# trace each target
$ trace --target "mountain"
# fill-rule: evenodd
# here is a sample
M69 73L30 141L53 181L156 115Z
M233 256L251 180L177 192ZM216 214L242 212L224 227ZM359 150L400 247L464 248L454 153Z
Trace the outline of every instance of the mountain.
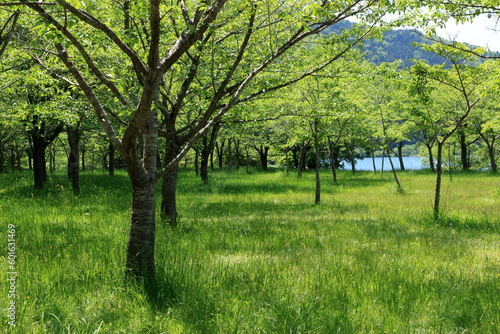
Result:
M392 62L398 59L402 61L401 67L410 67L414 64L410 59L424 60L432 65L446 63L445 59L431 52L422 49L418 44L432 44L428 40L421 36L416 30L399 29L385 32L383 40L376 40L372 39L366 41L361 49L365 52L365 57L373 63L378 64L385 62Z
M414 64L410 59L423 60L432 65L447 63L445 59L431 52L422 49L421 44L431 44L433 43L422 36L417 30L411 29L393 29L384 33L383 39L372 39L365 41L360 48L364 53L366 59L378 65L384 62L392 62L398 60L402 61L401 67L410 67ZM347 21L343 21L328 28L324 33L329 34L339 33L342 29L350 29L354 23ZM476 46L469 45L467 46L475 48Z

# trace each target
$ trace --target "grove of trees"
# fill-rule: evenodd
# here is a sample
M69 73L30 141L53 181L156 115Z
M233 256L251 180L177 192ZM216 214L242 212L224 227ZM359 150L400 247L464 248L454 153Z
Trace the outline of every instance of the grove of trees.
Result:
M408 68L399 62L375 64L365 59L361 47L364 41L381 38L390 27L402 25L442 24L450 19L465 21L482 13L498 15L500 8L494 1L396 1L356 0L352 1L216 0L194 1L103 1L56 0L52 2L2 0L0 4L0 173L25 168L33 169L34 188L42 189L47 179L47 162L50 169L56 168L56 156L62 156L76 196L80 193L79 171L97 163L113 171L115 167L125 167L131 182L133 194L126 262L127 277L147 281L155 280L156 183L161 182L161 220L174 227L177 223L176 195L177 175L183 162L193 166L203 182L209 182L209 168L237 169L243 166L256 165L265 170L271 165L296 168L299 176L307 168L316 169L316 203L320 203L319 167L331 167L333 183L337 180L336 170L346 161L351 162L354 173L356 157L381 154L402 160L406 143L420 148L436 176L435 215L439 216L440 182L444 166L452 167L455 162L442 156L445 145L457 150L461 169L487 169L497 174L500 127L498 91L500 69L498 60L484 49L473 49L456 42L429 44L423 48L443 59L443 65L430 65L421 59ZM383 21L387 13L399 13L394 22ZM349 20L355 22L342 29L331 29ZM393 166L395 181L401 186Z

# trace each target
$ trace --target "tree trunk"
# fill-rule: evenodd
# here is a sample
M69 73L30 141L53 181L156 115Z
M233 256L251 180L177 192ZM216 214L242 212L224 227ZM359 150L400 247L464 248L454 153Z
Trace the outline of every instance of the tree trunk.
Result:
M397 142L398 156L398 157L400 165L400 169L401 171L405 171L404 161L403 157L403 153L402 148L403 148L403 144L404 143L400 142L398 144Z
M214 161L214 157L215 149L214 149L209 153L210 159L210 167L211 171L214 171L215 169Z
M389 148L386 149L386 150L388 158L391 168L393 175L398 187L398 189L400 189L402 188L395 168L390 154Z
M438 142L437 162L436 163L436 176L435 189L434 206L433 208L434 218L437 219L439 218L440 208L440 193L441 189L442 173L442 153L443 149L444 141L442 142Z
M198 177L199 175L199 157L200 153L198 149L195 148L194 151L195 152L194 165L195 176Z
M166 222L172 227L177 227L177 218L178 216L176 208L176 189L178 174L178 163L163 177L162 186L162 192L161 215L162 221ZM167 162L167 157L164 161ZM172 160L168 160L169 163Z
M496 134L494 134L491 138L491 139L479 129L478 132L480 136L486 144L489 158L491 171L492 173L497 174L498 172L498 167L496 162L495 149L495 143L497 139Z
M351 170L354 175L356 172L356 160L354 154L354 148L351 148L350 145L347 144L346 147L348 154L348 158L351 165Z
M27 148L29 149L27 149L28 161L28 169L31 170L33 169L33 158L32 149Z
M155 280L155 261L154 257L155 239L155 227L156 195L155 186L158 132L158 116L156 110L152 110L147 116L145 121L142 139L142 161L137 158L135 147L129 147L125 148L125 152L131 152L129 156L124 156L127 167L127 171L132 182L133 189L132 208L130 226L129 239L127 248L126 269L126 277L137 281L152 282Z
M79 129L68 125L67 129L68 141L70 148L68 158L68 175L72 181L73 195L80 195L80 185L79 162L79 151L80 133Z
M375 153L373 150L371 153L372 164L374 173L378 172L377 171L375 159Z
M232 146L232 141L231 137L228 141L228 157L227 164L228 172L231 172L232 170L233 163Z
M235 147L235 156L234 161L235 163L235 167L238 171L240 168L240 140L236 138L234 139Z
M429 162L431 171L434 172L436 172L436 168L435 168L433 152L432 151L433 145L426 143L425 144L428 150Z
M19 150L18 148L16 156L16 163L17 169L20 173L22 170L22 152L23 154L24 150Z
M144 279L148 281L154 279L155 273L154 253L155 241L155 185L152 180L144 179L133 183L133 193L131 219L128 245L127 250L126 273L129 278Z
M47 129L45 122L38 123L38 118L34 117L32 121L33 127L30 131L30 137L32 145L33 157L34 185L35 189L43 189L44 184L47 180L46 159L46 149L57 137L63 129L63 124L59 124L51 129Z
M81 150L81 167L84 172L86 169L86 164L85 155L86 151L85 147L82 147Z
M385 150L383 150L381 160L381 175L383 175L385 170Z
M203 183L208 183L209 178L208 177L208 157L210 154L208 151L207 157L204 153L206 152L202 151L200 162L200 176Z
M37 138L33 138L33 159L34 185L35 189L43 189L45 183L47 179L46 160L45 156L46 144L41 140Z
M55 158L56 154L54 146L53 145L49 151L49 165L50 171L52 174L55 170L56 166L55 162Z
M453 180L452 168L453 164L452 163L452 159L451 144L448 144L448 169L450 182L454 181ZM455 154L455 153L456 152L452 153Z
M249 173L250 164L251 164L250 158L249 147L247 146L245 146L245 151L246 159L245 157L246 165L246 172Z
M470 164L468 154L468 146L466 142L466 134L462 131L460 131L459 135L459 139L461 155L461 160L462 170L467 172L470 168Z
M2 148L0 148L0 173L4 173L4 165L5 161L4 152Z
M200 157L200 173L201 179L204 183L208 183L209 179L208 174L208 163L210 158L212 169L213 171L213 153L217 143L216 142L217 135L221 125L219 124L215 124L210 132L210 136L206 135L202 138L202 145Z
M210 153L209 148L208 139L206 136L202 138L202 146L200 160L200 176L203 183L208 183L208 165Z
M490 161L490 165L491 171L492 173L497 174L498 173L498 169L496 161L495 152L495 148L493 144L491 144L487 143L488 153Z
M110 143L108 148L109 158L109 164L108 168L109 174L110 176L114 175L115 169L115 152L116 150L114 146Z
M315 153L315 204L320 204L321 193L320 172L320 165L319 148L318 127L318 122L319 122L317 118L315 118L314 121L313 134Z
M286 149L285 156L285 169L287 176L289 173L289 168L290 170L289 161L289 151L290 150Z
M223 167L223 156L224 150L225 140L222 140L220 144L220 146L217 142L215 146L217 153L218 159L219 169L222 169Z
M16 155L15 151L13 147L11 147L10 162L12 172L13 171L15 170L16 166Z
M331 138L328 137L328 150L330 163L330 167L332 174L334 184L335 183L337 183L337 157L336 159L337 152L334 144L331 139Z
M488 147L488 152L490 160L490 164L492 173L497 174L498 172L498 168L496 162L495 156L495 152L494 147Z
M259 150L258 151L260 159L262 169L265 171L269 170L268 169L268 157L269 147L267 146L261 146Z
M298 163L298 167L297 169L299 179L301 177L306 165L306 159L307 147L309 143L309 141L303 141L301 146L300 151Z
M167 174L164 175L162 182L162 191L161 214L162 221L167 222L172 227L177 227L176 189L179 165L179 163L176 163ZM175 138L176 134L175 128L173 122L168 122L164 127L166 134L165 158L164 161L165 166L175 159L178 154L179 149Z

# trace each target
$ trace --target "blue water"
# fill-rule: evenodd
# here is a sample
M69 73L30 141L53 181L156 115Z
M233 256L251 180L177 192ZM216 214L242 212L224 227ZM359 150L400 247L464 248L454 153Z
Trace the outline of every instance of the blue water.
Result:
M403 162L406 170L419 170L425 168L422 164L420 157L403 157ZM365 158L363 159L358 159L356 162L356 170L373 171L373 165L372 158ZM378 172L382 169L382 158L375 158L375 163ZM391 168L389 160L386 156L384 159L384 170L388 172ZM396 157L390 157L396 169L400 169L399 159ZM344 169L349 170L351 169L351 165L345 161L344 165Z

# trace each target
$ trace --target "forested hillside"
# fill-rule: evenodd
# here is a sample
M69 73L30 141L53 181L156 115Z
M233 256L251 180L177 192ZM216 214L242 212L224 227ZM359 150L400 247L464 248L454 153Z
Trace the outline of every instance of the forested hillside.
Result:
M421 44L425 44L429 45L434 42L424 37L422 33L415 29L393 29L383 33L383 38L377 39L367 39L360 48L366 59L377 65L385 62L388 63L400 60L402 67L407 68L411 67L415 63L411 60L422 60L431 65L439 65L445 63L450 66L448 61L435 53L427 51L422 48ZM345 29L352 29L353 23L348 21L344 21L329 28L326 33L336 34ZM476 48L477 46L471 45L467 46L471 48ZM447 43L451 42L447 40L442 40Z
M432 44L415 30L401 29L403 30L391 30L385 33L383 40L376 40L372 39L365 42L363 49L366 53L365 57L369 60L378 65L384 62L392 62L398 60L402 61L401 66L406 67L410 67L414 64L410 59L420 60L424 60L432 65L442 64L446 60L436 54L422 49L423 48L418 45L423 43L428 44Z

